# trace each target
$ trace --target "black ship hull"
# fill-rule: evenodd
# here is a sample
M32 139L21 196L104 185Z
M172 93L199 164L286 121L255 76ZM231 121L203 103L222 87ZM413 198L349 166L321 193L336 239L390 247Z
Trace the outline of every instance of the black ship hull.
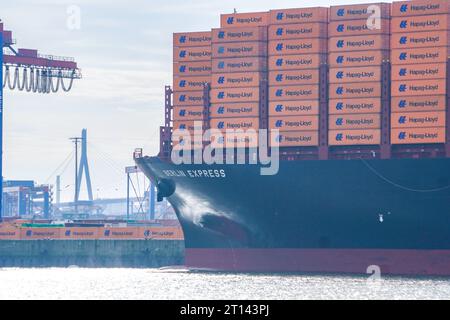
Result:
M175 165L155 157L136 158L136 163L149 178L157 183L160 197L166 197L175 209L184 231L186 250L186 265L191 268L227 271L266 272L364 273L379 269L382 274L417 275L450 275L450 158L421 159L281 161L278 174L271 176L262 176L258 165Z

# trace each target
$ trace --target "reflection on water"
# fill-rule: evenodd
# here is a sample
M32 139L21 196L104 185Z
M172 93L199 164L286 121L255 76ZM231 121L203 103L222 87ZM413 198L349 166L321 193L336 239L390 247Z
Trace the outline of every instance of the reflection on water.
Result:
M450 299L450 278L403 278L397 277L368 281L368 277L356 276L285 275L276 274L270 275L240 274L208 273L191 272L181 269L84 269L72 266L68 268L24 269L14 268L0 269L0 299L254 299L258 300L273 299Z

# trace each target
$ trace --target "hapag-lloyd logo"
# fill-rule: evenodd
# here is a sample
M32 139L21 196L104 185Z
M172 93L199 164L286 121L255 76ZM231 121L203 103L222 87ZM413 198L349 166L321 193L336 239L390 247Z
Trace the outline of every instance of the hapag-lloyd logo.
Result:
M276 20L280 21L287 20L301 20L310 19L313 17L313 13L305 12L300 13L278 12L276 16Z
M371 110L375 108L375 105L372 103L361 103L341 102L337 102L335 106L336 111L342 111L346 110L351 111L359 110L357 111L363 110L367 111Z
M428 4L422 5L411 3L410 6L410 11L413 12L420 12L424 14L425 14L430 11L432 11L439 10L441 6L439 3L433 4ZM408 12L408 4L405 4L401 6L400 10L403 14L404 13Z
M211 37L203 36L198 36L198 37L182 35L181 37L180 35L179 42L182 44L186 44L188 41L193 43L197 43L210 42L212 38Z
M176 165L188 164L227 165L260 165L260 175L277 175L279 168L279 142L274 138L279 136L279 130L271 130L263 129L231 130L209 129L203 132L202 127L202 122L196 121L194 125L195 129L191 132L184 130L174 130L171 140L175 142L171 155L172 163ZM203 145L203 148L195 148L192 151L192 145ZM269 135L272 142L269 153L268 143ZM252 157L246 157L247 150ZM257 144L251 142L258 142Z
M246 18L236 17L230 16L232 17L228 17L226 21L228 25L241 24L245 24L262 23L263 21L263 17L250 17Z
M337 133L335 138L337 142L342 142L346 140L349 141L370 141L374 140L374 135L372 134L354 134L346 133L348 134L342 133Z
M346 9L342 8L338 9L336 13L338 17L343 17L347 16L353 19L364 18L360 16L365 16L369 15L366 21L366 26L361 26L357 28L362 30L366 27L370 30L381 30L381 26L382 12L381 8L377 5L370 5L366 8L357 10L351 9ZM337 32L343 32L345 28L343 23L337 26Z
M218 84L225 84L223 83L232 84L244 84L251 83L255 80L253 76L233 76L231 73L231 75L226 77L224 76L220 76L217 81Z
M437 139L439 135L437 134L439 133L430 133L432 132L424 133L416 133L412 132L408 133L403 131L401 131L398 136L399 140L405 140L409 138L411 139L422 140L433 139Z

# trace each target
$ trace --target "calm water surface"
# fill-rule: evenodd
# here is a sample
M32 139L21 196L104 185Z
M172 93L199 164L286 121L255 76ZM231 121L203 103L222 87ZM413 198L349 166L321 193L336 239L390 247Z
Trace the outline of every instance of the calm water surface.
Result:
M31 269L24 268L0 268L0 299L254 299L258 300L262 299L450 299L450 278L385 278L368 282L367 277L357 276L280 275L230 274L189 272L185 270L133 269L99 269L65 268Z

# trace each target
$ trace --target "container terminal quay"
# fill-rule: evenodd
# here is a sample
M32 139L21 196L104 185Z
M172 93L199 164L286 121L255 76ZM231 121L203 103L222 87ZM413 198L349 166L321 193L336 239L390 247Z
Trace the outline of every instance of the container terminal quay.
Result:
M86 129L80 129L80 135L76 137L63 137L69 143L73 143L74 151L54 173L54 184L40 184L32 180L0 180L1 193L0 202L0 267L65 267L73 265L88 267L155 267L183 265L184 261L183 233L172 208L167 201L156 203L156 188L131 161L129 167L123 168L123 178L127 186L126 192L121 199L94 199L91 174L96 174L89 170L88 145L88 133ZM39 50L19 48L13 32L7 29L7 23L0 22L0 63L1 67L0 72L0 129L3 135L8 135L3 130L3 110L8 108L9 95L4 100L4 91L20 91L24 94L46 94L50 95L59 92L69 93L75 89L78 81L82 81L82 72L74 58L40 54ZM61 202L61 192L64 188L60 173L70 168L75 168L73 178L75 189L72 202ZM82 199L79 192L83 187L87 192L87 199ZM0 177L2 177L3 164L0 160ZM3 136L0 134L0 145L3 149ZM144 182L143 191L137 184ZM10 150L3 150L4 154Z

